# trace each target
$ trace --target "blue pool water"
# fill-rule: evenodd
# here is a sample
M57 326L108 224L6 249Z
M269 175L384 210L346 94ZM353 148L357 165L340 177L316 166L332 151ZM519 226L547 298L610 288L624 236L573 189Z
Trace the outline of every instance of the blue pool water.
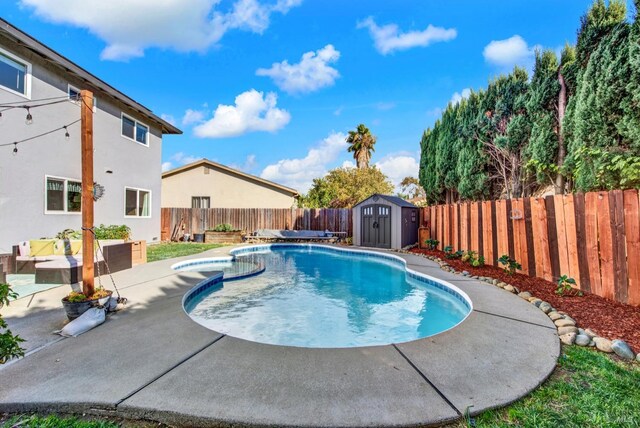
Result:
M397 261L359 255L314 247L297 248L273 246L270 251L237 256L237 261L263 265L265 270L258 275L243 279L218 282L201 294L185 300L185 309L195 321L211 329L232 336L262 343L306 347L352 347L405 342L436 334L452 327L464 319L470 310L469 304L457 292L446 292L425 280L407 274L404 265ZM198 270L211 271L211 267L204 265Z

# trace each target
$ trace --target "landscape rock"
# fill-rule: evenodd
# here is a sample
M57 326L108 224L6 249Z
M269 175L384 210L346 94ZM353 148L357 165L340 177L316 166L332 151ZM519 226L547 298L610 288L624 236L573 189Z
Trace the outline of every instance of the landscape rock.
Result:
M497 285L498 287L503 288L507 285L507 284L503 282L499 282Z
M615 354L624 359L629 360L634 360L636 356L629 346L625 341L616 339L612 341L611 347Z
M527 300L533 296L528 292L525 291L518 294L518 296L526 300Z
M593 340L592 338L588 346L591 347L595 347L596 345L594 341Z
M597 349L603 352L610 353L614 352L612 348L612 342L609 340L605 338L599 337L594 337L593 340Z
M467 276L469 275L469 272L465 270L463 272L462 270L462 275Z
M589 328L586 329L585 330L585 334L586 334L592 338L596 337L599 335L593 331Z
M547 302L543 302L537 307L541 310L546 314L550 313L552 310L553 309L551 305ZM577 334L577 331L576 332Z
M564 327L571 326L575 326L575 322L571 320L565 319L559 319L553 322L558 327ZM579 331L578 329L578 333L582 333Z
M504 288L504 290L511 292L515 292L515 290L513 286L508 284Z
M570 345L572 345L575 341L577 336L576 333L566 333L568 334L561 335L559 336L561 341L565 344Z
M558 328L558 335L562 336L562 335L570 333L575 333L577 336L578 330L576 327L572 326L568 326L566 327L562 327Z
M563 319L562 315L555 311L553 311L548 314L548 315L551 320L554 321L561 319Z
M539 307L541 303L543 303L542 299L536 298L532 300L530 300L530 304L531 303L537 307Z
M591 339L589 336L582 334L578 334L575 339L575 344L579 346L589 346Z
M496 285L500 282L496 279L493 279L492 281L493 285Z
M578 324L577 323L573 318L568 315L565 314L564 317L565 320L573 321L574 325Z

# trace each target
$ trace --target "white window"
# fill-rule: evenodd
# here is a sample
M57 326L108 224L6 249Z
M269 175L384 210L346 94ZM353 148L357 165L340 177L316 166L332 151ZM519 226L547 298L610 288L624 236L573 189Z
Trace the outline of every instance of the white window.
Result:
M210 208L210 197L198 196L193 196L192 199L192 208Z
M79 105L80 101L81 91L77 88L69 84L68 87L68 94L69 100ZM95 114L97 107L97 99L94 94L93 101L93 110Z
M0 49L0 87L8 91L22 96L27 98L31 98L31 64L4 50Z
M50 214L81 213L81 203L82 185L80 180L49 176L45 176L45 213Z
M151 218L151 191L143 189L125 187L125 217L134 217Z
M149 135L149 127L123 114L122 115L122 136L137 142L146 146L150 145L148 141Z

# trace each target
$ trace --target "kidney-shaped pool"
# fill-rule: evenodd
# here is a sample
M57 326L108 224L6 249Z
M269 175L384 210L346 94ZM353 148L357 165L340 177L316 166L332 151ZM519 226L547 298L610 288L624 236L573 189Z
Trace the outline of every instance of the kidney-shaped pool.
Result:
M382 253L339 248L316 245L274 244L240 248L234 251L232 263L238 263L248 275L237 275L231 280L214 276L193 288L183 299L185 310L196 322L210 329L235 337L257 342L290 346L321 348L355 347L406 342L433 335L452 328L466 318L473 305L466 294L451 284L407 269L401 257ZM225 269L217 269L220 260L185 262L173 266L178 270L220 271L231 272L228 259L224 264ZM253 271L246 266L257 266Z

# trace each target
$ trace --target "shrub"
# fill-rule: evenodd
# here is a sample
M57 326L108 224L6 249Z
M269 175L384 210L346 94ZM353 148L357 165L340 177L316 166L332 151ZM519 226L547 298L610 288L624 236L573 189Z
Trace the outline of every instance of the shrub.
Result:
M234 231L234 229L232 225L227 223L222 223L224 224L219 224L214 227L213 231L216 232L230 232Z
M429 250L435 250L437 247L440 241L432 239L429 239L425 241L425 244Z
M24 356L24 350L20 347L20 343L25 341L17 335L13 335L3 318L0 315L0 364L4 364L11 359ZM15 299L18 294L12 291L9 284L0 283L0 308L5 305L9 306L9 298Z
M118 239L129 240L131 235L131 231L129 227L125 225L112 225L106 226L102 224L98 227L94 227L95 237L97 239L103 240L114 239Z
M445 256L446 258L451 259L457 259L461 258L464 254L464 251L460 250L453 252L453 247L451 246L447 246L444 248Z
M521 264L520 264L515 260L511 258L507 255L502 255L498 260L498 262L504 266L504 270L507 274L512 275L518 270L521 269Z
M568 275L562 275L558 280L557 285L558 283L555 293L561 296L565 296L565 293L572 295L583 296L583 293L573 287L576 283L575 279L567 276Z

